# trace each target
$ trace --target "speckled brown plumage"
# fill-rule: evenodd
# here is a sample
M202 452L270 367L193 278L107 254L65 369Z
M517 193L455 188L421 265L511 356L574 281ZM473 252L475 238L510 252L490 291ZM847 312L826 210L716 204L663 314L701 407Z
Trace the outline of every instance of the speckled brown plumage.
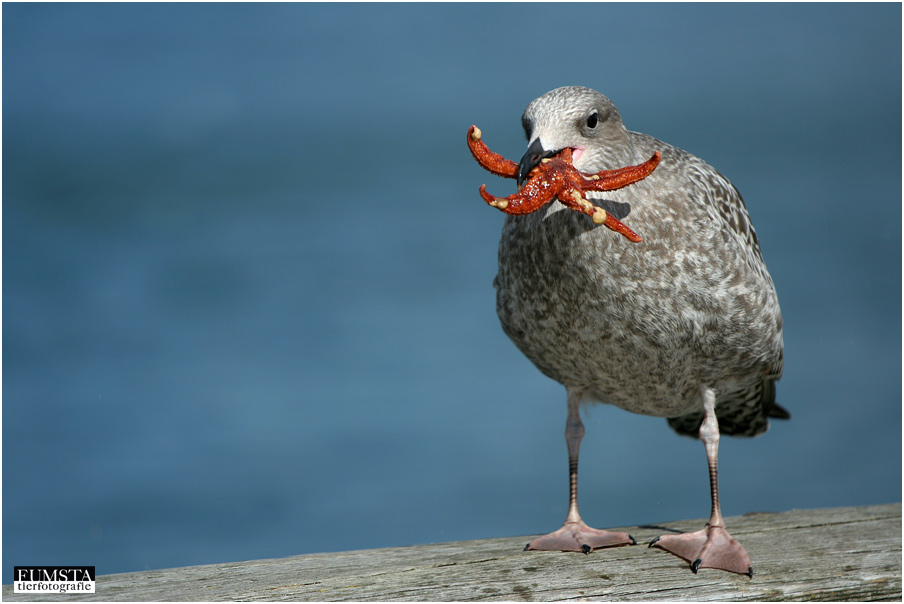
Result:
M585 174L637 164L659 151L661 163L646 179L614 192L587 194L590 200L605 207L630 208L630 222L645 240L634 244L555 202L532 214L506 217L499 248L499 268L496 280L498 316L507 335L542 372L566 386L569 394L569 451L574 460L573 488L576 492L577 449L584 430L574 408L584 401L607 402L632 412L667 418L679 433L704 437L718 442L718 433L752 436L767 430L769 417L787 417L787 412L775 404L775 382L781 377L783 365L782 319L773 282L764 263L757 237L740 194L728 180L701 159L650 136L626 130L617 109L605 96L584 87L564 87L546 94L529 104L522 119L530 144L522 165L539 152L574 148L574 166ZM742 562L737 559L718 567L738 572ZM706 437L702 425L706 413L715 414ZM714 518L717 523L718 491L713 483ZM575 500L570 519L580 521ZM709 559L691 568L710 566ZM711 471L715 464L715 452L710 455ZM560 534L550 544L560 546ZM715 415L723 424L716 430Z

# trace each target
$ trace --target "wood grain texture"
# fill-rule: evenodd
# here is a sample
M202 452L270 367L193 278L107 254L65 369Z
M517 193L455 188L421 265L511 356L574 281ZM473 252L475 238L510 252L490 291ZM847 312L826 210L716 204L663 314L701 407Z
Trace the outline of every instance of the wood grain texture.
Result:
M863 601L902 600L901 503L861 507L788 511L783 513L754 513L727 519L727 525L752 556L754 578L705 569L694 575L683 560L645 545L667 530L690 531L703 527L704 519L620 528L633 534L640 545L599 550L590 554L521 551L530 537L505 538L324 554L97 576L96 594L32 597L12 593L12 585L3 586L3 600L187 601L256 600L339 601L460 601L471 600L548 601L571 599L616 600L780 601L784 600Z

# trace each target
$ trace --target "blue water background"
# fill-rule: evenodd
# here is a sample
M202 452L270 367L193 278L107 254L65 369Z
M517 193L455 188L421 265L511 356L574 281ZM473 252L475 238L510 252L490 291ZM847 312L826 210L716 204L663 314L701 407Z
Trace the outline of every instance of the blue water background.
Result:
M3 582L10 582L13 564L91 564L108 573L319 552L540 533L557 528L566 512L565 393L521 356L497 325L492 284L502 215L479 199L477 187L509 195L515 186L478 168L465 147L465 129L476 122L494 150L518 159L525 145L518 118L528 101L559 85L582 83L614 99L627 125L700 155L732 180L745 197L779 293L785 320L786 363L778 399L794 416L757 440L723 439L720 476L725 514L884 503L901 499L901 6L897 4L632 5L3 4ZM589 411L582 455L581 510L591 525L617 526L706 517L710 507L703 446L672 434L665 421L598 406Z

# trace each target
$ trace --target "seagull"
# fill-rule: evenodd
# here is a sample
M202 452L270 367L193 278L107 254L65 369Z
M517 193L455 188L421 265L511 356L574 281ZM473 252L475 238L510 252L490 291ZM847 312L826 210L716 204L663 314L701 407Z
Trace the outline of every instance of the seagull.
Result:
M518 169L519 186L540 161L570 147L575 168L587 174L634 165L660 151L662 161L650 176L621 190L588 193L589 200L621 219L630 214L630 224L644 239L635 244L555 200L535 213L506 217L501 235L496 279L497 311L504 332L541 372L564 385L567 393L566 439L569 461L569 508L563 527L528 544L526 549L586 552L603 547L635 543L631 535L590 528L579 516L577 499L578 456L585 430L579 412L585 403L610 404L635 413L666 418L675 432L703 440L708 463L712 504L710 520L701 531L660 536L651 544L689 561L692 570L712 568L753 576L748 552L728 533L720 510L717 467L719 435L756 436L768 430L769 418L790 418L789 413L775 402L775 386L783 371L782 318L775 288L764 262L760 246L740 193L723 175L694 155L647 135L627 130L615 105L606 96L583 86L558 87L529 103L521 119L529 143Z

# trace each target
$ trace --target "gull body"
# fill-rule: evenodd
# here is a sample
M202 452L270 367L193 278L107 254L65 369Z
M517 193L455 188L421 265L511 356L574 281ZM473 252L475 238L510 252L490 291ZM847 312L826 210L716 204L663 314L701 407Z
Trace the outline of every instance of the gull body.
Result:
M563 529L531 544L533 549L588 549L615 544L583 524L577 511L577 457L583 430L578 409L585 402L607 403L635 413L667 418L676 432L702 438L707 447L713 498L711 525L721 529L716 468L719 433L754 437L767 429L770 417L789 417L775 402L775 387L783 368L782 319L775 288L762 257L759 243L740 194L726 178L696 156L652 137L627 130L616 107L608 98L589 88L567 87L554 90L531 102L521 119L530 145L521 162L521 175L543 158L568 147L574 149L574 167L588 174L638 164L658 150L663 156L657 169L643 180L617 191L587 194L591 201L626 217L625 222L644 238L641 243L632 243L555 201L533 214L506 217L499 246L499 271L495 280L498 315L505 332L538 369L566 387L568 406L566 429L572 479L569 514ZM747 556L723 547L731 561L710 563L719 556L689 554L663 537L657 545L690 560L693 568L713 566L736 572L750 572ZM711 550L718 538L704 533L702 544Z

